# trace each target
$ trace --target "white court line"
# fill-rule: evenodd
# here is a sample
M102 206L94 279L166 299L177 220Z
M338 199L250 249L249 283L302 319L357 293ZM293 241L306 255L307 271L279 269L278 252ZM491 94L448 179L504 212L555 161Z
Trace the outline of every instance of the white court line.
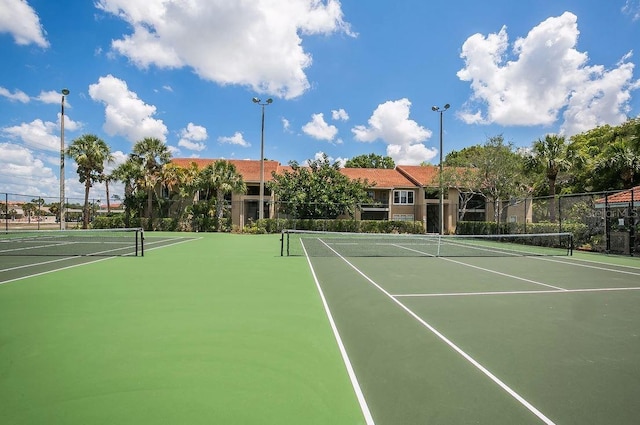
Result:
M553 262L575 266L580 267L595 269L603 271L616 272L616 273L627 274L636 276L640 276L640 271L636 272L632 271L616 269L617 268L609 268L616 266L620 267L627 268L635 269L636 267L632 266L620 265L614 265L607 263L599 263L594 261L588 260L577 259L574 261L586 261L592 263L598 264L602 264L603 266L597 266L589 264L583 264L572 261L562 260L549 258L535 257L533 258L540 260ZM605 265L609 266L611 267L603 267Z
M565 291L566 289L556 286L517 276L473 265L459 261L444 257L438 257L439 259L455 263L461 265L477 269L483 271L522 281L558 290L559 291ZM417 250L399 245L397 247L418 253L426 255L430 255L430 254Z
M307 253L306 248L301 240L301 244L304 252L318 291L332 330L335 338L353 388L359 403L367 425L374 425L374 421L369 409L365 398L360 386L345 348L334 320L316 274L313 266Z
M10 271L42 265L48 264L56 262L65 261L78 258L77 256L72 256L74 257L69 257L61 258L53 260L45 261L36 263L32 263L14 267L4 269L0 269L0 273Z
M465 296L501 295L541 294L560 293L566 294L571 293L605 292L626 291L633 291L640 290L640 287L620 287L616 288L597 288L581 289L559 290L516 291L498 291L476 292L443 293L424 293L402 294L393 294L394 297L442 297Z
M555 423L548 418L541 412L486 368L428 323L384 289L331 247L325 244L328 248L360 275L379 290L391 300L431 332L489 378L511 396L515 399L547 425L555 425Z
M0 281L0 285L13 282L22 280L33 277L44 275L55 272L69 269L99 262L113 259L118 257L104 257L82 263L41 272L3 281ZM202 239L202 237L198 237L200 238L182 240L178 242L149 249L149 251L163 248L175 245L186 242ZM88 258L84 257L72 256L74 257L68 257L63 259L40 263L34 265L39 265L57 261L61 261L70 259L81 258ZM159 241L154 243L160 243ZM29 265L25 266L28 267Z

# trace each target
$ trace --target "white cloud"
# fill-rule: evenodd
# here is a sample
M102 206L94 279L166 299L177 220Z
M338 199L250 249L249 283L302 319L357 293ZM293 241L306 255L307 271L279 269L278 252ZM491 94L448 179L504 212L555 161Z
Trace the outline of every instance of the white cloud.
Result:
M15 90L13 93L11 92L7 89L3 87L0 87L0 96L5 97L12 101L18 101L22 103L28 103L30 100L29 96L27 95L23 92L19 90ZM1 3L2 0L0 0Z
M308 123L303 126L302 129L304 133L314 138L319 140L323 140L332 141L338 133L338 130L335 126L327 124L324 119L324 115L322 113L312 114L312 120Z
M18 45L27 45L33 43L41 47L45 48L49 47L49 43L46 39L44 30L41 25L39 18L34 9L24 0L0 0L0 33L7 33L11 34Z
M348 158L344 158L340 157L336 158L331 157L333 156L327 155L327 159L328 159L330 164L337 163L342 168L344 167ZM317 152L316 152L314 156L314 160L322 160L324 156L327 153L321 151ZM311 160L305 160L303 163L304 166L308 166L310 161Z
M62 94L54 90L49 91L43 91L38 95L37 100L43 103L50 104L61 104L62 98ZM65 95L65 108L70 108L71 106L69 103L68 99Z
M387 144L387 154L397 163L402 163L408 165L419 164L434 157L438 151L434 149L429 149L422 143L431 137L432 132L409 118L411 103L408 99L404 98L396 101L388 101L378 106L368 121L368 126L358 125L352 129L355 139L361 142L373 142L380 139Z
M104 129L110 136L119 135L133 142L140 140L146 137L154 137L166 142L167 128L162 120L153 118L156 113L156 107L148 104L139 99L136 93L129 90L125 81L119 79L110 75L99 78L98 83L89 86L89 95L93 100L102 102L105 106L105 120Z
M221 84L237 84L251 87L252 91L290 98L300 97L310 86L305 71L312 63L311 55L303 49L301 36L342 32L351 36L355 36L343 18L340 2L336 0L295 0L283 1L261 0L238 2L202 0L191 0L187 2L177 2L161 0L98 0L97 7L126 21L133 27L133 33L112 42L112 49L128 58L139 67L157 66L163 68L191 67L201 78Z
M636 0L626 0L626 2L622 9L622 12L627 15L631 16L632 20L635 21L640 20L640 1Z
M180 134L181 138L178 143L178 145L187 149L197 151L201 151L206 149L206 144L202 142L208 137L206 128L201 126L196 125L192 123L188 123L187 128L181 130Z
M604 123L617 124L625 120L631 91L638 87L633 80L633 64L626 62L631 57L627 54L615 69L607 70L600 66L588 66L588 54L576 50L578 35L577 17L568 11L560 16L549 18L532 29L525 38L518 38L513 44L511 56L507 53L509 46L506 26L496 33L485 36L476 33L463 43L461 56L465 61L465 67L456 74L462 81L470 81L474 96L457 115L467 123L511 125L552 125L564 109L562 128L570 135Z
M240 132L236 132L233 136L229 137L219 137L218 140L219 143L237 145L243 147L250 147L251 145L249 142L245 141L242 133Z
M285 118L281 118L282 123L283 127L283 130L286 132L291 132L290 127L290 121Z
M334 120L347 121L349 120L349 116L347 112L343 109L342 108L337 110L332 110L332 119Z
M60 151L60 136L55 134L60 128L59 124L38 119L28 123L24 123L14 126L2 128L3 133L13 139L18 139L22 141L28 146L37 149L51 151ZM68 122L65 118L65 124Z
M3 191L13 193L43 196L51 196L59 192L59 181L55 174L53 169L45 164L42 159L34 157L33 152L26 147L10 143L0 143L0 175L3 182Z

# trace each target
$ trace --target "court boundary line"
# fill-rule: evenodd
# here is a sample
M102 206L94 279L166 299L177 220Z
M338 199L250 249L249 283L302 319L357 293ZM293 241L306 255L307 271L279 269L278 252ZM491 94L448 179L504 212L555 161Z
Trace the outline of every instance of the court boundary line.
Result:
M460 261L445 257L437 257L437 258L457 264L465 266L487 272L496 274L501 276L523 281L537 285L555 289L559 291L565 291L567 289L556 286L521 277L478 266L466 263ZM400 245L397 245L397 247L407 250L430 256L433 256L420 250L417 250Z
M577 259L574 261L563 261L559 259L536 257L532 257L539 260L553 262L579 267L590 268L598 270L632 275L635 276L640 276L640 271L621 270L613 268L610 268L616 266L624 268L636 269L640 270L640 268L634 266L620 265L607 263L603 263L589 260ZM582 264L575 261L583 261L591 263L599 264L602 266L598 266L591 264ZM603 267L606 265L612 267Z
M640 290L640 287L617 287L615 288L592 288L578 289L556 290L546 290L508 291L491 291L481 292L437 293L421 293L399 294L391 294L395 297L441 297L464 296L500 295L515 295L552 294L563 293L561 294L574 293L603 292L614 292L618 291L622 292L627 291L633 291Z
M508 394L541 420L548 425L555 425L555 423L534 406L485 367L459 347L435 328L419 316L388 292L340 254L332 248L319 239L328 248L372 285L375 287L407 313L436 336L443 342L451 348L501 388Z
M337 343L341 356L347 370L348 375L366 423L368 425L375 425L373 418L356 375L349 357L338 330L332 314L325 296L305 247L301 240L301 243L307 262L309 266L323 305L326 314L335 339Z
M11 283L33 277L36 277L52 273L69 269L99 262L104 261L110 260L120 257L114 256L106 257L97 258L94 260L89 261L64 267L45 271L43 272L27 275L16 278L3 281L0 281L0 285L3 285L7 283ZM159 249L171 246L178 244L202 239L202 237L197 238L189 239L182 240L178 242L148 249L148 251ZM55 261L60 261L78 258L90 258L90 256L69 256ZM45 262L32 265L35 266L49 263L50 262Z

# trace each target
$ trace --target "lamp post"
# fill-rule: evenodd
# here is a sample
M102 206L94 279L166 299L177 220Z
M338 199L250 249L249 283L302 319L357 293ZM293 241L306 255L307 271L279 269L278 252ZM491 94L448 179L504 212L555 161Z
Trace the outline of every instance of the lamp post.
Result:
M251 100L255 103L261 106L262 111L261 128L261 138L260 161L260 177L259 200L259 215L258 217L261 221L264 217L264 134L265 112L265 106L271 104L274 99L268 98L264 103L258 98L255 97Z
M64 107L65 97L71 92L65 88L61 90L62 97L61 100L61 120L60 127L61 125L60 140L60 212L59 210L60 218L60 230L65 230L65 184L64 161L65 152L64 135Z
M450 108L450 104L445 104L443 108L436 106L432 106L432 111L439 112L440 116L440 129L439 152L439 233L440 235L444 234L444 199L443 176L443 114L446 110Z

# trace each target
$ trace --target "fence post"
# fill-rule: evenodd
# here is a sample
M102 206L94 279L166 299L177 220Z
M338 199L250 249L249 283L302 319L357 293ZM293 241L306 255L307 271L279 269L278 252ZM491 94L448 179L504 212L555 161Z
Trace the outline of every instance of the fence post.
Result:
M608 198L609 193L607 191L605 194L605 239L606 243L605 247L605 251L607 254L610 253L611 244L610 235L611 226L610 221L610 208Z
M558 232L561 233L562 233L562 220L563 222L562 215L562 208L561 206L562 202L562 198L560 195L557 197L558 209L558 225L559 223Z
M630 226L629 233L629 251L631 257L635 254L635 238L636 214L634 208L634 189L632 188L630 189L631 193L629 209L629 222Z

